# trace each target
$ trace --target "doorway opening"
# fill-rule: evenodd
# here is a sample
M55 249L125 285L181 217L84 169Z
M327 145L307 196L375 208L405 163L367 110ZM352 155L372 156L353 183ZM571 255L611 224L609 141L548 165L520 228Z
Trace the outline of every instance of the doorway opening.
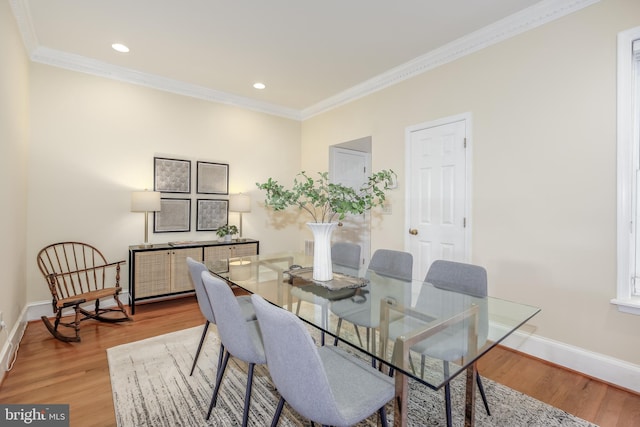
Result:
M370 172L371 166L372 137L368 136L330 146L329 151L329 180L333 183L337 183L357 189L365 182ZM348 215L341 221L333 234L333 242L348 242L360 245L361 249L361 260L360 267L362 273L369 262L371 253L370 242L370 216L369 211L360 216Z

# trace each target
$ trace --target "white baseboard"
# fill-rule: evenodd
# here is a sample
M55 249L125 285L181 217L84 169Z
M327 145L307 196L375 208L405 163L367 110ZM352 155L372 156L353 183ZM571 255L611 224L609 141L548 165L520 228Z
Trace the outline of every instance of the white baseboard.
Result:
M511 335L500 344L505 346L549 362L581 373L636 393L640 393L640 366L608 356L573 346L564 343L518 330Z
M27 307L24 307L20 315L18 320L14 325L12 329L8 334L8 338L5 342L0 352L0 383L1 383L13 360L27 325Z
M608 356L593 352L557 341L532 334L520 330L515 332L502 342L502 345L552 363L584 374L631 391L640 394L640 366ZM52 317L53 313L50 302L44 301L30 304L21 313L20 320L13 328L0 354L0 372L3 376L29 320L39 320L42 315ZM104 300L103 306L116 305L114 300ZM128 293L124 292L121 296L121 301L128 301Z
M7 340L4 344L0 352L0 382L1 382L11 363L20 343L28 322L38 320L43 316L50 317L54 316L51 301L38 301L27 305L22 311L19 317L19 321L14 326L8 336ZM110 307L116 305L115 300L110 298L101 300L101 307ZM121 301L128 301L128 292L121 292L120 297ZM66 314L73 314L73 310L71 308Z

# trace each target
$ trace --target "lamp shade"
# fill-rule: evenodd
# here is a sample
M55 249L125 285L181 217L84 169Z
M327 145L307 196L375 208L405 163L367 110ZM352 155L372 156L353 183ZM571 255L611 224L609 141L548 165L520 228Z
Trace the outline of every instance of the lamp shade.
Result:
M229 201L229 210L232 212L251 212L251 199L248 195L241 193L238 194L234 194L230 196Z
M144 190L146 191L136 191L132 192L131 199L131 212L153 212L160 211L161 209L160 197L161 193L160 192L150 191Z

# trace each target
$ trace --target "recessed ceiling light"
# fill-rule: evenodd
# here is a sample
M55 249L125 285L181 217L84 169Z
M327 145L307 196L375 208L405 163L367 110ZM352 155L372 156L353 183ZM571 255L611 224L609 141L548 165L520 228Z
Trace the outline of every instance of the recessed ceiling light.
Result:
M260 82L257 82L253 84L253 88L261 90L266 88L265 84Z
M117 51L123 53L127 53L131 50L128 47L122 44L118 43L114 43L113 45L112 43L112 48Z

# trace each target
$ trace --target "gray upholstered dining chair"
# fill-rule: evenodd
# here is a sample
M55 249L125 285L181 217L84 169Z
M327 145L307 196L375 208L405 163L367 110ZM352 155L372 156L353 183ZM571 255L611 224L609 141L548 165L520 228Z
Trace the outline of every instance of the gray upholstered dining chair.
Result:
M359 269L361 264L361 246L358 244L347 242L337 242L332 245L331 252L331 256L333 267L333 271L353 276L358 276Z
M207 421L217 401L218 394L230 355L248 363L248 374L244 406L242 426L247 427L254 369L256 364L265 364L266 360L261 336L257 320L246 321L241 309L240 304L227 283L221 279L205 271L202 275L202 281L215 316L219 336L226 350L221 368L217 372L216 382L212 398L207 415Z
M281 397L271 425L276 427L285 402L301 415L311 420L325 425L340 426L350 426L359 422L378 412L383 426L387 425L385 405L395 396L395 387L392 378L369 366L340 348L333 346L316 346L303 322L293 314L266 301L258 295L251 295L263 338L268 368L272 379Z
M332 269L335 272L357 277L359 272L360 262L361 246L355 243L343 242L337 242L332 245L331 250ZM308 292L301 288L296 287L292 287L290 292L292 296L297 298L296 314L299 314L301 305L303 301L309 302L315 305L321 306L326 320L329 301L321 296Z
M358 298L346 299L337 302L331 305L331 311L339 317L337 325L336 336L340 336L342 321L346 320L354 325L356 335L362 347L362 342L358 326L366 327L367 348L371 344L372 349L375 353L375 330L379 325L379 311L376 307L381 298L397 298L395 291L402 292L404 286L393 286L406 282L411 281L413 264L412 254L408 252L385 249L379 249L374 252L368 267L366 276L369 278L371 271L381 278L389 279L386 287L390 293L384 295L370 294L375 288L376 292L384 286L372 287L368 285L360 289L359 293L364 296L364 300ZM374 330L373 336L370 334ZM334 344L338 344L336 339Z
M487 341L488 333L487 285L487 274L484 268L476 265L444 260L436 260L431 265L425 278L425 282L432 283L433 287L423 287L418 297L415 305L422 312L447 317L451 316L468 307L472 303L479 306L479 324L477 325L478 343L479 348ZM426 357L442 360L444 376L449 374L449 364L466 356L468 352L468 323L463 322L421 342L410 349L421 355L421 369L424 369ZM404 320L391 322L389 326L389 339L393 341L409 329L421 326L418 320L410 321ZM445 386L445 406L447 426L452 426L450 387L448 382ZM491 415L481 379L478 373L476 380L487 414Z
M205 339L207 334L209 325L216 323L214 314L211 307L209 300L202 283L202 273L208 271L207 267L202 263L197 261L187 256L186 260L190 273L191 278L196 292L196 296L201 313L205 318L205 322L202 335L196 352L190 373L190 377L193 374ZM255 312L251 303L250 296L239 296L237 299L240 305L243 316L246 320L256 320ZM218 361L218 369L220 368L224 352L224 346L221 342Z

